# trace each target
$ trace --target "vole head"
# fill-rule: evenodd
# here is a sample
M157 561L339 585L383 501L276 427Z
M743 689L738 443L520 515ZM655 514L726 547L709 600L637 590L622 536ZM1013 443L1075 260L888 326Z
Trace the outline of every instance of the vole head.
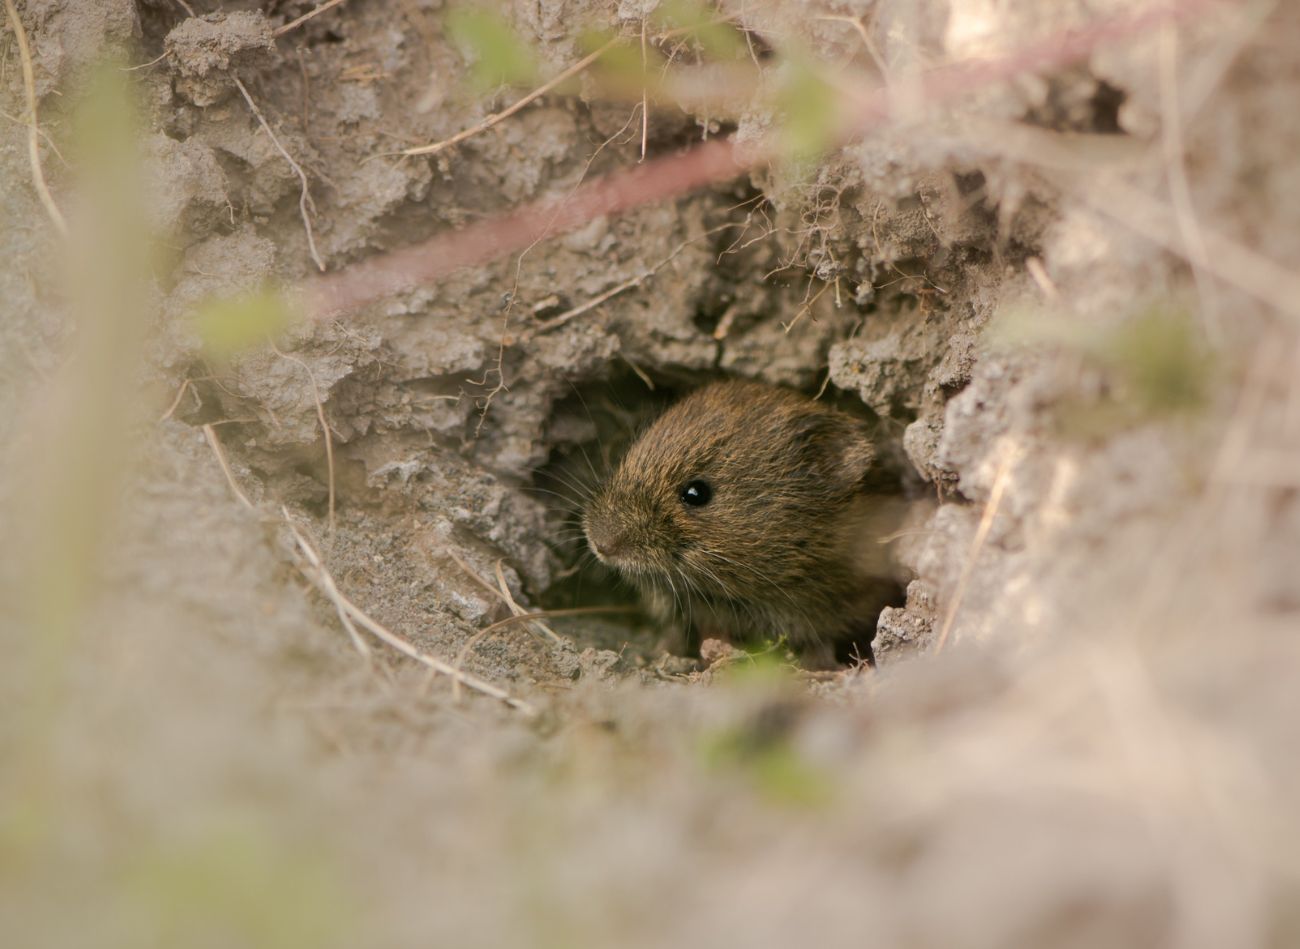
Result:
M814 580L836 555L843 522L872 461L873 451L863 424L854 418L786 390L755 383L725 382L694 391L658 418L631 447L612 478L597 491L584 514L583 525L590 547L598 558L640 584L733 598L772 596L803 578Z

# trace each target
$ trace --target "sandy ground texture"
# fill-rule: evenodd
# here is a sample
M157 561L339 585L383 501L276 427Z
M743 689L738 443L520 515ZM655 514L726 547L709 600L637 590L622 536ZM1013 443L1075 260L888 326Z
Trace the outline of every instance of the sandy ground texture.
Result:
M1173 14L1140 21L1122 0L751 0L675 13L722 24L740 46L719 54L704 33L674 33L658 2L504 2L496 40L469 51L441 0L345 0L294 26L320 4L303 0L15 0L0 39L0 568L0 931L13 946L520 946L1279 947L1300 944L1300 272L1300 10L1285 0L1152 4ZM778 646L754 657L712 643L699 661L672 654L674 633L618 609L493 626L515 611L628 606L629 593L580 558L572 506L636 428L678 392L722 376L762 379L827 397L874 420L900 495L933 505L904 539L906 601L880 615L876 665L812 675ZM273 308L251 293L350 268L428 239L728 135L754 146L834 94L887 89L890 117L811 160L762 162L729 179L603 218L336 318L295 323L264 344L219 353L197 312L238 324ZM595 28L660 64L674 95L643 98L593 67L453 148L401 156L471 128L586 56ZM941 95L929 71L973 57L1005 66L1003 77ZM533 79L474 86L486 49L524 49ZM1027 57L1048 38L1091 36L1081 57Z

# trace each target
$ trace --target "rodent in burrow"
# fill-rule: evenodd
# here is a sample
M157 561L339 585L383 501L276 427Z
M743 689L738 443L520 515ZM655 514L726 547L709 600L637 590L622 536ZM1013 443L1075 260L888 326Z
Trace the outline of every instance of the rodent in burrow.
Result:
M882 606L882 587L897 588L879 544L887 512L897 508L867 488L876 453L865 422L794 392L759 383L732 381L712 384L688 394L654 421L633 444L610 479L595 491L583 515L583 528L592 553L632 582L659 620L683 620L689 644L713 635L739 642L783 638L807 656L824 661L836 642L860 635Z

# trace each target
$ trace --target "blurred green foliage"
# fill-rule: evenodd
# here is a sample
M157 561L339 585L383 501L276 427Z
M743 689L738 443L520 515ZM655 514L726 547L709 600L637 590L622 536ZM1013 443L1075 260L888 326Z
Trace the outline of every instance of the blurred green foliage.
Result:
M805 164L813 162L834 143L838 134L839 116L836 92L822 77L812 60L804 57L792 57L785 63L785 72L776 94L776 107L781 119L782 149L787 159L797 164Z
M63 257L69 315L76 321L75 354L48 383L44 397L33 401L32 415L19 422L33 440L17 478L13 543L22 543L25 553L18 608L34 635L23 639L35 664L27 679L39 701L27 708L38 719L52 710L66 653L87 613L105 550L109 548L119 486L128 462L131 427L141 411L138 376L149 310L151 238L145 216L137 106L129 80L114 61L89 70L82 85L68 94L72 119L66 153L72 166L76 209ZM51 709L32 711L47 701Z
M651 16L652 23L661 31L682 31L688 40L696 42L708 58L721 60L737 58L746 48L745 40L737 29L722 19L719 10L708 5L690 0L663 0Z
M768 71L750 63L745 35L715 6L695 0L663 0L645 17L643 36L633 20L630 29L589 28L578 31L577 46L584 54L601 53L586 73L592 84L584 89L576 76L553 89L562 95L594 90L597 96L613 101L633 102L645 97L670 104L674 97L673 70L689 70L708 63L731 64L722 74L710 74L682 107L738 120L746 96L753 105L763 104L776 113L778 150L797 175L836 143L841 132L840 93L828 82L817 56L787 48L772 62L776 68ZM472 7L457 7L446 16L449 33L471 63L470 82L473 93L480 94L505 86L536 86L549 77L539 74L537 54L499 13Z
M831 775L802 755L794 740L795 727L802 713L802 688L795 682L788 652L782 643L771 644L763 651L735 658L720 668L716 667L715 681L719 687L733 691L738 704L750 706L752 712L734 724L701 733L697 746L699 758L707 771L738 774L768 803L783 807L818 809L832 804L834 784Z
M477 92L483 93L503 85L524 86L534 84L538 78L537 62L532 50L502 16L494 11L471 7L457 7L447 14L447 27L454 41L471 61L470 81Z
M229 945L263 949L308 949L347 945L357 917L332 865L323 855L288 846L249 822L233 822L228 826L212 828L196 839L181 844L148 848L136 859L125 880L133 926L145 946Z
M1199 410L1208 402L1214 370L1210 352L1202 343L1190 314L1164 306L1154 306L1121 324L1101 340L1094 357L1122 380L1136 402L1137 408L1145 414L1163 415Z
M648 44L644 50L630 39L615 43L619 36L611 31L585 31L579 38L580 47L590 53L605 48L590 72L603 95L619 98L634 99L647 92L653 96L657 91L662 73L668 62L656 47Z
M1146 304L1131 314L1103 324L1039 311L1012 311L1001 315L990 329L989 338L994 344L1016 347L1052 346L1079 359L1083 367L1100 374L1107 386L1104 398L1073 397L1061 399L1056 412L1061 433L1081 437L1103 436L1145 422L1179 416L1191 416L1203 409L1210 399L1217 374L1216 364L1190 312L1166 300Z
M700 739L699 757L707 770L740 774L761 798L773 805L801 809L820 809L830 805L834 797L834 780L826 770L815 765L800 753L783 727L772 723L760 715L754 721L704 734Z
M193 318L193 328L201 340L205 357L217 365L225 364L241 352L265 344L292 324L293 315L285 298L271 289L260 292L236 297L211 300L197 310Z

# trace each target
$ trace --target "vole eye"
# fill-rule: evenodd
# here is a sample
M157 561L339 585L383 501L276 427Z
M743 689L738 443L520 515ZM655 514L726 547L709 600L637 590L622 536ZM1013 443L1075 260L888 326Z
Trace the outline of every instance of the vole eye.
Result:
M699 507L708 504L712 497L712 488L706 481L696 479L686 484L681 490L679 496L681 501L688 506Z

